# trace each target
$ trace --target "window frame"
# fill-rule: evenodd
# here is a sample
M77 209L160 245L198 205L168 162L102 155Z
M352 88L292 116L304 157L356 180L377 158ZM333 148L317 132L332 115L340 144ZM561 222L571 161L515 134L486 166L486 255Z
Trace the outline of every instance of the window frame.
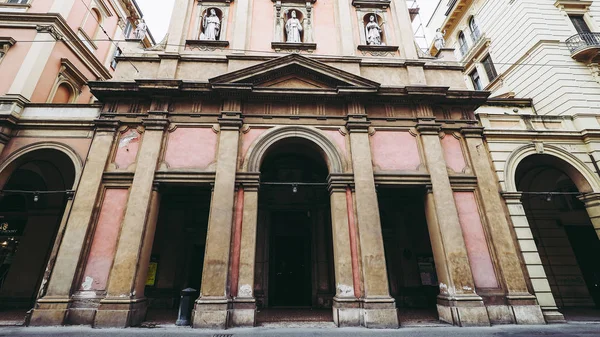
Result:
M494 81L499 76L496 68L492 58L490 54L487 54L486 56L482 58L481 63L484 69L490 83ZM485 61L490 61L488 62Z
M482 91L483 89L483 84L481 81L481 77L477 69L474 69L473 71L469 73L469 77L474 88L474 90L478 91Z

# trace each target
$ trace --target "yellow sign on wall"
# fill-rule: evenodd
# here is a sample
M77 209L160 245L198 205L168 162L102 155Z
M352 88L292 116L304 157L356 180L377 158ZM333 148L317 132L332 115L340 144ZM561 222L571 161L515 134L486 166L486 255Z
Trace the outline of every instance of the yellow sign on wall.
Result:
M148 273L147 280L145 285L148 286L154 286L156 281L156 277L158 264L157 262L150 262L148 269Z

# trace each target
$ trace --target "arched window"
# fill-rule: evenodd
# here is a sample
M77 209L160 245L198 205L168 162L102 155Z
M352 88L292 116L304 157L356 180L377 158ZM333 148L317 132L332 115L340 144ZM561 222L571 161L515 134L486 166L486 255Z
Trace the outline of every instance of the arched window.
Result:
M71 87L71 86L66 83L61 83L57 88L53 98L52 103L59 104L66 104L71 103L71 101L73 97L73 91Z
M471 17L469 21L469 26L471 31L471 35L474 43L475 42L481 37L481 34L477 25L476 21L474 17Z
M94 39L96 36L99 27L101 23L102 17L101 13L96 8L92 8L88 15L84 24L83 28L82 28L85 33L90 39Z
M385 46L385 36L383 28L383 18L377 14L373 13L367 13L363 18L363 22L365 29L365 35L366 45L377 46Z
M466 38L464 32L460 31L458 36L459 46L460 51L462 55L463 56L467 54L468 50L468 46Z

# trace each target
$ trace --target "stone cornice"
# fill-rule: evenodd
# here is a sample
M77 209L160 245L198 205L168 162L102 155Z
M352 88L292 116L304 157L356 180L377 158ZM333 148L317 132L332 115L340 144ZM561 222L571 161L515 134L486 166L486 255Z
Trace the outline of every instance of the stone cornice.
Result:
M101 61L97 59L93 52L91 52L70 27L64 18L60 14L50 13L46 14L36 13L8 13L0 12L0 28L27 28L36 29L40 26L52 26L59 35L59 41L61 41L75 53L95 76L102 79L108 79L112 78L111 74Z

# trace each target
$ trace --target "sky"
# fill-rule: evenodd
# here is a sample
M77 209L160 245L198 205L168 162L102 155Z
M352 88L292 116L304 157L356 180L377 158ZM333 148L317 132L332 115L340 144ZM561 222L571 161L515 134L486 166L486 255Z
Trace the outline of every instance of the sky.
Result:
M167 32L175 0L136 0L143 13L146 22L154 38L157 43L161 41ZM421 8L421 18L423 22L423 25L426 25L432 12L437 4L439 0L416 0ZM408 0L410 6L414 0Z

